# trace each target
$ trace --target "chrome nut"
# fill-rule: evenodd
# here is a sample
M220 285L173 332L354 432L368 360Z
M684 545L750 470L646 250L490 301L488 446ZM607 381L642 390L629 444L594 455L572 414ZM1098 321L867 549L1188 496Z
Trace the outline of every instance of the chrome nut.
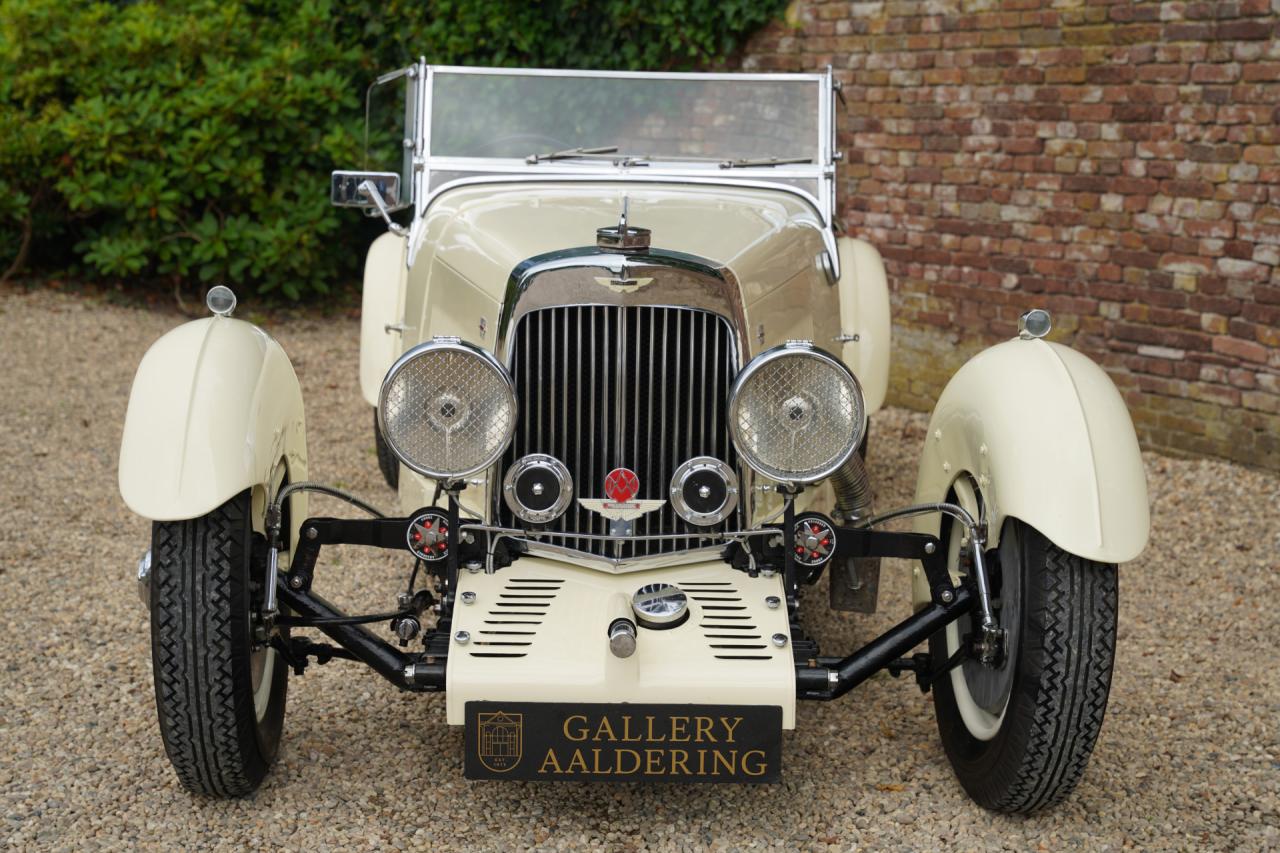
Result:
M407 617L399 620L396 624L395 632L397 636L402 642L406 643L416 637L420 630L420 622L415 618L411 617Z

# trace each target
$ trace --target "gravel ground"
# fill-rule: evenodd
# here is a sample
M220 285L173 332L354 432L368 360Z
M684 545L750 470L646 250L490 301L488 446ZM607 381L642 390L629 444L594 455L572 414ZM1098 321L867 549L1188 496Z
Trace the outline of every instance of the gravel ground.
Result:
M337 661L293 681L281 759L259 794L233 803L192 798L180 789L163 753L154 713L146 615L137 600L132 571L149 535L148 524L125 509L116 491L116 461L126 398L135 366L148 345L181 317L115 306L91 297L0 292L1 470L0 591L6 647L0 719L1 836L11 847L84 849L110 846L327 848L796 847L1112 849L1126 847L1257 849L1280 846L1280 676L1274 642L1279 635L1280 479L1217 461L1146 457L1155 520L1152 544L1141 559L1123 568L1119 650L1108 718L1087 774L1072 799L1054 811L1027 820L995 816L972 805L955 782L936 736L930 699L905 680L878 677L836 704L801 704L797 730L784 739L784 782L772 787L474 783L461 779L462 735L445 725L442 697L403 695L359 665ZM341 316L269 324L294 359L307 398L312 474L392 505L378 474L365 405L356 390L358 322ZM876 417L871 457L882 506L909 499L926 421L921 414L891 410ZM341 602L385 608L404 566L348 548L322 568L324 593ZM860 622L811 602L811 623L833 653L908 613L908 565L889 562L882 584L881 613Z

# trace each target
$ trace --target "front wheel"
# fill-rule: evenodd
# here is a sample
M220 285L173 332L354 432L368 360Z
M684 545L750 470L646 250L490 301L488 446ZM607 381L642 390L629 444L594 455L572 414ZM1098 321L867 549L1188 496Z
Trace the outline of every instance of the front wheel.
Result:
M1012 518L1004 526L992 573L992 594L1001 626L1009 633L1004 663L994 669L970 659L939 680L935 690L935 707L941 740L959 781L974 800L986 808L1000 812L1031 813L1057 804L1070 794L1083 775L1102 724L1109 694L1115 645L1118 595L1116 567L1083 559L1063 551L1030 526ZM930 645L935 660L949 658L972 627L967 616L934 637ZM959 530L953 527L947 539L953 568L959 565Z
M165 749L182 785L193 793L227 797L243 796L256 790L277 755L285 709L288 669L275 650L253 641L251 612L262 597L262 579L254 577L252 507L250 492L246 491L204 516L191 520L155 523L153 529L151 591L151 614L153 673L160 729Z

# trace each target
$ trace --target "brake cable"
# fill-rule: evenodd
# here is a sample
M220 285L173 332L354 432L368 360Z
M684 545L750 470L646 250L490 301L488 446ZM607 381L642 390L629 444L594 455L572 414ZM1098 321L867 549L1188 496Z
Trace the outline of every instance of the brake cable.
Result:
M982 549L986 541L981 526L967 510L957 504L946 502L937 502L911 506L888 512L871 518L863 522L863 526L870 528L894 519L936 513L948 515L960 521L968 529L974 577L977 589L982 638L980 642L980 659L984 664L993 665L1002 651L1006 632L1000 628L993 614L988 576Z
M276 589L278 574L278 561L281 544L282 508L285 499L295 492L312 492L322 494L342 500L377 518L385 518L386 514L345 490L315 482L304 481L284 485L267 508L265 522L269 546L265 587L265 597L262 618L269 625L273 623L278 613ZM392 614L389 619L400 614ZM375 618L368 621L380 621Z

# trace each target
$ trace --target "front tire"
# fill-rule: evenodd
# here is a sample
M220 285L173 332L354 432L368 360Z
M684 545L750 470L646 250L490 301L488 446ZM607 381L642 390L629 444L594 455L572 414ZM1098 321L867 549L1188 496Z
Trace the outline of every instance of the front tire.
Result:
M280 742L287 692L288 668L273 649L253 646L251 615L255 602L262 600L261 581L251 576L253 541L250 492L246 491L204 516L192 520L154 523L153 529L151 589L152 658L158 716L164 747L182 785L192 793L232 798L249 794L259 786L276 756Z
M999 812L1030 813L1058 804L1070 794L1083 775L1102 724L1108 699L1115 645L1118 599L1116 566L1087 560L1063 551L1030 526L1012 518L1005 524L998 553L999 572L992 572L993 599L1001 604L997 616L1010 637L1005 662L994 670L970 659L936 682L935 707L940 737L959 781L974 800L986 808ZM967 617L934 637L929 644L935 660L948 658L971 625ZM950 554L956 559L958 543L950 542ZM954 525L948 538L957 539L960 533Z

